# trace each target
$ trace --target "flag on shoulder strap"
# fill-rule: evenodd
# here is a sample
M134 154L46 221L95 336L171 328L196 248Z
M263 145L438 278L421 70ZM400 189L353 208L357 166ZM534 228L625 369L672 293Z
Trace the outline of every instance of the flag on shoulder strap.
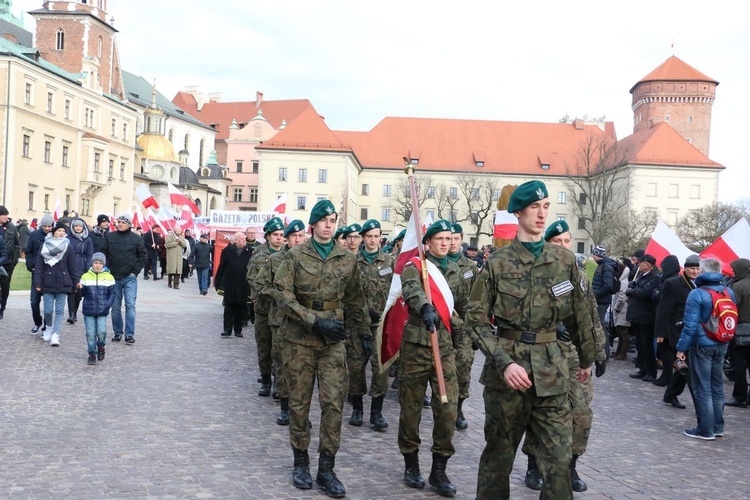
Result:
M684 245L684 244L671 228L661 221L659 221L644 252L656 257L657 265L660 265L662 260L669 255L675 255L678 259L680 263L684 263L687 257L696 253Z
M518 229L518 221L514 214L510 213L506 210L498 210L495 215L494 222L494 238L499 239L515 239Z
M701 259L709 258L713 258L722 262L722 273L732 276L733 272L728 264L739 258L746 258L750 259L750 225L745 217L737 222L720 237L705 249L700 255Z
M168 187L170 198L171 204L181 206L185 205L189 206L192 211L195 215L200 215L200 210L196 204L185 195L178 190L172 183L168 183Z
M136 187L135 192L137 198L144 208L148 208L151 207L158 211L159 205L151 192L146 184L142 183Z

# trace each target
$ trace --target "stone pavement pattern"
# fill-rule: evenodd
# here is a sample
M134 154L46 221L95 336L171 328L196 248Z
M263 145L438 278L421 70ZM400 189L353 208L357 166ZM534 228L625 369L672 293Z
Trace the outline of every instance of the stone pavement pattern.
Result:
M13 292L0 331L0 498L60 499L141 498L236 498L240 499L327 498L317 489L301 491L291 485L292 456L286 428L275 424L279 403L257 396L257 360L251 328L244 338L221 338L221 299L211 290L206 297L198 295L194 277L176 291L167 288L165 281L140 281L135 346L108 341L106 360L93 367L86 365L86 347L83 323L63 326L60 348L52 348L28 332L32 325L27 295ZM677 410L661 403L662 389L626 376L633 370L630 362L611 362L604 378L595 380L594 425L588 451L579 461L579 470L590 490L575 497L591 499L686 499L749 498L750 484L746 474L750 445L750 409L726 408L726 436L710 443L683 438L681 431L694 425L694 410L687 393L682 399L689 409ZM383 434L346 424L352 407L347 405L336 471L352 499L405 498L438 498L428 485L424 490L412 490L402 483L403 461L396 444L398 407L395 392L390 390L383 411L391 426ZM458 489L457 498L474 498L478 460L484 444L481 387L477 382L483 359L479 354L473 370L472 397L463 405L470 428L455 435L456 455L448 462L448 474ZM539 494L524 487L525 458L520 453L512 477L512 498L533 499ZM423 412L421 464L426 479L430 468L431 416L428 408ZM320 409L314 401L311 416L314 428L311 455L313 476L317 469L317 430Z

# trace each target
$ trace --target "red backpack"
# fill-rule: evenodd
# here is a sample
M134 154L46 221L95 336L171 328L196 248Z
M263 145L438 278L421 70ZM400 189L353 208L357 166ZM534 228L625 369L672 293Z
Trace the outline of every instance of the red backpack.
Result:
M725 287L720 293L714 290L706 287L700 287L711 295L712 303L712 307L711 314L707 322L702 324L704 330L708 338L716 342L724 343L729 342L734 338L738 319L738 310L736 304L728 294Z

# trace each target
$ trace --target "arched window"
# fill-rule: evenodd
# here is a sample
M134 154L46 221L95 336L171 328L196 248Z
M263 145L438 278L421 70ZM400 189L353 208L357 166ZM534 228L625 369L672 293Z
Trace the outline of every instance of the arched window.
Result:
M103 42L101 35L98 39L98 43L97 56L100 60L102 58L102 54Z
M198 198L197 197L194 201L200 212L202 212L202 201Z
M216 197L212 195L210 205L210 210L215 210L216 208Z
M56 50L64 50L64 36L65 38L64 32L62 28L59 28L56 33Z
M200 143L199 158L199 165L204 165L204 150L205 140L201 139Z
M169 143L173 143L173 129L170 129L168 133L168 140L171 142Z
M189 134L185 134L184 141L184 145L183 149L184 149L187 151L189 151Z

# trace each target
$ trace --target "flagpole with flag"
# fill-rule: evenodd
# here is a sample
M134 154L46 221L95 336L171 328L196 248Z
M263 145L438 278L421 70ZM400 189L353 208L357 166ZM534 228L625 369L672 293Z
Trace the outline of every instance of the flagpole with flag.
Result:
M181 206L185 205L189 206L192 211L195 215L200 215L200 210L196 204L189 198L181 192L172 184L168 182L168 187L170 198L170 202L174 205Z

